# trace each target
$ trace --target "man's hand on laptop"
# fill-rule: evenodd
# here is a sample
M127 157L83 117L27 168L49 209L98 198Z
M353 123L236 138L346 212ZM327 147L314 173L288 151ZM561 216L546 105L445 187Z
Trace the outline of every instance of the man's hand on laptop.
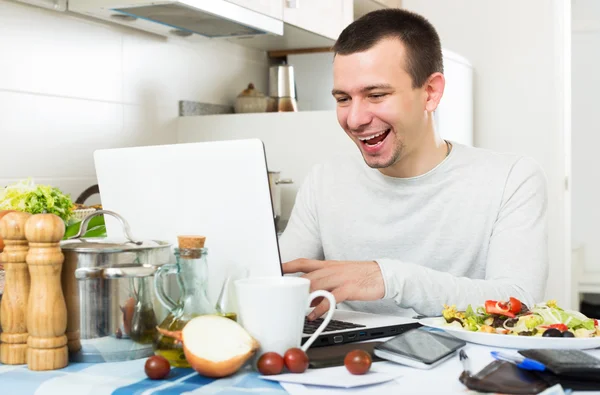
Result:
M306 259L301 258L283 264L283 271L287 274L300 272L305 273L302 277L309 279L311 283L311 292L317 290L325 290L331 292L338 303L348 300L368 301L382 299L385 293L385 285L379 265L373 261L325 261ZM313 306L317 304L314 310L309 314L308 319L313 320L328 312L329 302L325 299L320 298L313 302Z

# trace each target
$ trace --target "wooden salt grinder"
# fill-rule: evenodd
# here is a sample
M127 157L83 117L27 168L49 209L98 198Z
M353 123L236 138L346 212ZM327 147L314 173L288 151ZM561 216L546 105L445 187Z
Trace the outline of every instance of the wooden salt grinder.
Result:
M0 335L0 363L14 365L27 363L27 341L28 337L27 320L28 299L30 290L30 278L26 260L28 245L25 235L25 225L31 214L19 212L13 212L4 216L0 222L0 234L5 244L2 260L5 268L5 286L0 309L0 321L3 331Z
M29 251L26 259L29 269L31 280L27 320L29 333L27 359L28 368L35 371L61 369L68 364L68 357L67 338L65 334L67 323L67 309L61 285L61 271L64 258L59 243L65 233L65 225L61 218L53 214L38 214L32 216L25 224L25 234L29 244Z

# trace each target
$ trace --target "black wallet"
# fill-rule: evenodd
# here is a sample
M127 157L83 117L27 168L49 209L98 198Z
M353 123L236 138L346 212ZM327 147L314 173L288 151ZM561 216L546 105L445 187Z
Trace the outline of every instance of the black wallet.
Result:
M482 392L487 392L507 394L537 394L551 386L550 384L537 375L530 371L520 369L515 365L505 361L496 360L487 365L478 373L471 375L467 372L463 372L458 380L471 390Z
M575 350L560 350L533 349L518 351L524 356L535 360L544 364L547 369L542 372L525 370L505 361L493 361L473 376L464 371L459 380L470 389L483 392L495 392L513 394L536 394L554 385L559 384L565 389L580 391L600 391L600 359L591 356L581 351Z

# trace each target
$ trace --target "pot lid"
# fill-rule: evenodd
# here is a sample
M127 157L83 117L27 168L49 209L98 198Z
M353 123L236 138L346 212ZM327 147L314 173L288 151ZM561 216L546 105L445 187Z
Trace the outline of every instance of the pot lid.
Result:
M140 245L129 241L117 240L113 240L105 238L81 238L83 239L78 239L62 241L60 246L63 251L85 252L92 253L109 253L132 252L141 252L145 250L152 250L166 248L170 248L171 244L167 241L151 240L142 241Z
M81 223L78 233L74 236L60 243L61 248L66 251L100 253L140 252L166 248L170 248L171 244L169 242L156 240L138 240L132 236L129 225L126 220L117 213L107 210L98 210L87 216ZM94 217L99 215L109 215L116 218L121 224L126 239L100 238L83 238L88 226L90 220Z

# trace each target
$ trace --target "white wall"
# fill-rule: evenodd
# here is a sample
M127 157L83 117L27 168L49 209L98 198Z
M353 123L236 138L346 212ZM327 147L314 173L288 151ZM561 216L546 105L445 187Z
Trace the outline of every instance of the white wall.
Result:
M348 138L339 124L334 110L272 113L220 115L181 117L179 121L179 142L183 143L251 138L258 138L264 143L269 171L281 171L280 178L293 179L293 185L280 184L282 219L289 219L298 190L314 165L335 155L352 153L359 156L359 152L352 140Z
M56 185L75 198L86 187L96 182L92 153L96 148L175 143L179 100L190 100L219 104L232 104L236 95L251 81L262 91L267 89L268 60L265 52L252 50L229 43L209 40L193 46L178 38L168 39L83 18L75 14L65 14L21 4L0 0L0 148L0 186L28 176L39 182Z
M572 162L573 218L572 230L573 246L582 248L583 259L582 266L583 272L600 274L600 248L599 237L600 211L598 207L600 200L600 164L598 152L600 145L600 125L597 118L598 110L598 93L600 89L600 76L597 71L600 63L600 2L596 0L573 0L573 55L572 59L573 109L573 133L572 144L573 158Z
M570 2L566 0L518 0L496 1L466 0L403 0L403 7L418 12L430 20L440 34L443 46L464 56L472 63L475 71L474 92L474 145L497 150L517 152L531 156L542 165L548 177L549 201L549 223L550 273L546 296L555 298L564 305L571 305L570 284L570 199L564 188L565 178L569 173L569 160L566 156L570 142L570 98L569 41Z

